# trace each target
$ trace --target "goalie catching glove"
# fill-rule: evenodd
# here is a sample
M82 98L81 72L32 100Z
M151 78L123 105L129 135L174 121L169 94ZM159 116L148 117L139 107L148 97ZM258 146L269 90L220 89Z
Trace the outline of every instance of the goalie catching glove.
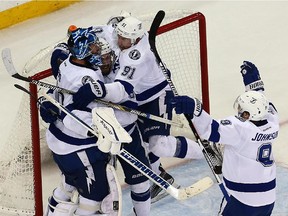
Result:
M185 114L189 115L192 120L193 116L200 116L202 112L202 103L196 98L191 98L187 96L175 96L171 101L172 108L173 107L175 107L175 110L176 114Z
M261 79L259 72L257 68L253 63L246 61L245 60L241 66L240 65L241 71L239 72L241 72L243 79L244 84L246 89L246 91L255 90L257 91L260 90L264 91L264 84L262 80Z
M132 142L132 138L120 124L117 120L115 116L114 112L112 108L105 107L101 107L99 108L94 108L92 111L92 116L93 120L94 128L98 133L98 139L97 143L99 150L106 153L111 152L111 154L117 154L120 152L122 143L128 143Z

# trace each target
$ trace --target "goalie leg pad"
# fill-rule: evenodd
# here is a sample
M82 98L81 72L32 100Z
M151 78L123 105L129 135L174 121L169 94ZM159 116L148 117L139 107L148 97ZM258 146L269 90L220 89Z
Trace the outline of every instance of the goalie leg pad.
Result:
M63 201L58 199L54 196L53 196L48 199L48 206L46 211L45 216L73 216L73 214L77 208L78 207L78 203L74 203L70 201Z
M69 184L67 184L65 180L65 177L62 173L61 176L61 182L59 187L58 187L53 191L53 195L59 199L67 201L72 200L74 199L74 201L71 201L76 203L78 202L77 198L75 201L75 196L76 197L78 198L78 194L77 189L73 186Z
M59 186L53 190L53 194L48 200L48 204L45 215L48 216L57 215L61 216L68 215L72 215L72 214L77 207L78 205L78 193L75 187L70 185L66 183L65 178L66 177L62 174L61 178L62 176L61 182Z
M115 170L113 166L109 164L107 164L106 173L107 171L107 178L109 185L110 192L103 200L101 204L101 211L106 214L113 216L121 215L122 209L122 193L121 186L117 177L116 171Z
M80 195L79 198L79 205L75 212L74 211L74 215L93 215L101 212L100 210L101 202L99 202L92 200L86 198Z

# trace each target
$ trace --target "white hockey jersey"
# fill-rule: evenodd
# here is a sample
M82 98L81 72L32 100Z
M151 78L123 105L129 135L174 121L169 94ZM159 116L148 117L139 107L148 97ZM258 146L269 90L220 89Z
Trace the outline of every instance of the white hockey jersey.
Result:
M115 53L118 57L120 50L117 44L117 35L115 31L115 28L111 25L100 25L98 26L94 26L92 27L94 31L95 31L97 36L103 38L109 43L110 47Z
M51 150L57 154L68 154L79 150L88 148L96 145L97 138L87 136L88 130L79 124L74 120L68 116L64 117L63 121L57 121L53 124L50 124L49 128L46 133L46 137L48 145ZM75 92L84 84L86 79L92 78L94 80L99 80L104 82L104 79L100 69L95 70L81 66L71 63L68 57L60 66L60 71L57 78L58 86ZM99 103L93 102L88 105L86 110L73 110L73 107L70 105L73 103L73 99L72 95L68 94L60 94L57 92L55 92L55 98L65 106L69 109L71 109L73 114L77 115L79 118L89 125L92 125L92 118L91 111L93 108L103 106ZM117 119L122 126L132 130L134 123L137 119L137 115L117 110L115 110L115 115Z
M141 105L151 101L157 98L162 94L164 89L171 90L161 69L156 61L155 57L150 48L150 45L148 39L148 33L146 33L138 43L127 49L120 52L118 57L119 69L115 79L115 83L106 85L107 94L104 100L112 101L117 103L119 99L123 97L123 93L129 89L133 88L133 89L136 94L138 105Z
M59 154L67 154L96 145L97 140L95 137L89 138L87 136L88 130L81 126L68 116L67 116L61 121L57 121L53 124L51 124L46 132L46 137L48 146L54 153ZM84 79L90 77L96 80L104 80L100 70L93 70L88 68L75 65L70 62L69 57L60 65L59 72L57 79L57 83L59 87L64 88L76 92L83 84ZM54 92L56 99L65 106L70 105L73 101L72 95L68 94L61 94L57 92ZM72 106L71 108L72 112L83 120L89 125L92 125L92 118L91 113L83 111L76 110L72 110Z
M240 118L233 116L217 121L211 118L212 117L203 110L201 116L193 118L193 122L201 138L224 144L224 154L222 171L223 173L223 182L228 193L244 204L252 206L261 206L273 203L275 200L276 174L276 167L272 151L272 145L275 139L277 138L279 129L279 122L278 115L272 104L270 104L268 117L266 122L258 126L257 126L250 121L246 121Z

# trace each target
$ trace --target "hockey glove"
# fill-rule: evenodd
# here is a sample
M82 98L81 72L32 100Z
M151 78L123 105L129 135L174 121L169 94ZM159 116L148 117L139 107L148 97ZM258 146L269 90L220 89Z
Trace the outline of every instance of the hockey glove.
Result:
M119 22L120 22L125 18L131 16L131 13L125 11L121 11L121 13L120 14L115 16L111 16L107 22L107 25L111 25L115 28Z
M88 81L86 84L79 88L79 90L73 95L73 99L74 107L77 109L81 109L79 110L86 108L89 103L98 98L102 98L106 96L106 89L104 83L98 80L96 81L92 80L94 81Z
M257 68L253 63L246 61L245 62L244 60L243 65L240 66L241 70L240 72L241 72L243 79L244 84L246 89L246 91L252 90L256 90L256 91L260 90L264 91L264 84L262 80L261 79L259 72Z
M59 69L60 64L66 59L68 58L70 52L67 44L65 43L60 43L55 46L51 56L50 63L52 71L52 73L55 79L56 79L58 75Z
M176 96L178 97L174 97L171 101L173 107L174 105L176 114L188 114L192 120L194 114L194 116L200 116L202 111L202 103L196 98L191 98L187 96Z
M38 99L38 104L39 104L38 108L40 112L40 115L43 121L47 123L52 123L56 121L58 117L59 109L53 104L44 97L43 96Z

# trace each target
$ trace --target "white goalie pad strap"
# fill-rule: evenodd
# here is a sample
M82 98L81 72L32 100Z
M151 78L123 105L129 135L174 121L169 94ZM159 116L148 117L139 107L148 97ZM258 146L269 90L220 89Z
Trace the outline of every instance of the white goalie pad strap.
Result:
M101 211L105 214L107 214L113 216L121 215L122 209L122 195L121 186L117 177L116 171L115 170L113 166L109 164L107 164L106 170L107 178L109 185L110 192L103 200L101 206Z
M107 139L110 141L115 142L126 143L130 143L132 140L131 136L129 135L116 119L114 112L112 108L105 107L102 107L98 108L94 108L92 111L93 123L96 127L99 133L103 135L105 139Z
M248 91L259 89L264 88L264 82L262 80L258 80L254 82L253 82L248 85L245 86L245 90Z

